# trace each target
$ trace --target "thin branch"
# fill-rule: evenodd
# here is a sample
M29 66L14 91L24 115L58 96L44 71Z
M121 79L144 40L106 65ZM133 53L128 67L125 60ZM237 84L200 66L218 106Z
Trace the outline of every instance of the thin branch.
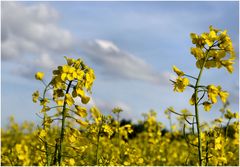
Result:
M181 114L176 112L169 108L168 109L169 111L177 115L184 116L191 116L195 117L195 115L187 114Z
M41 81L44 85L45 86L47 87L48 86L42 79Z
M200 101L204 98L206 92L204 90L204 92L200 99L198 100L197 105L198 105Z
M35 113L39 118L43 119L45 118L41 117L38 113Z
M185 119L187 123L191 125L196 124L196 122L189 122L185 116L184 119ZM193 118L194 118L194 117L193 116Z
M197 78L187 74L185 74L183 75L191 78L197 80Z
M192 124L192 132L194 136L194 124ZM193 118L193 123L194 121L194 116Z

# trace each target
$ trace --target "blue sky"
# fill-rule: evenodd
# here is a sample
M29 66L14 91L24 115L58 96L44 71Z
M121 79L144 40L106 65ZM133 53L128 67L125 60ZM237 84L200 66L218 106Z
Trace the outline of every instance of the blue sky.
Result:
M64 63L63 55L76 58L80 57L95 70L97 79L94 84L91 105L97 105L105 113L109 113L112 107L118 106L124 109L122 117L135 121L142 118L141 114L153 109L158 113L158 119L166 124L166 119L163 113L167 107L172 106L178 111L185 108L194 111L193 107L188 105L188 101L192 94L191 90L187 90L183 93L175 93L169 79L173 77L172 65L175 65L188 74L197 75L198 71L195 67L195 58L190 54L191 40L189 34L193 32L200 33L208 31L209 24L221 29L227 29L231 37L238 56L239 34L239 7L238 2L158 2L2 2L2 24L1 87L2 93L1 98L2 124L6 125L9 115L15 115L17 122L28 120L39 121L35 113L41 110L39 106L31 102L32 91L43 90L43 85L34 79L34 73L43 70L46 74L46 81L51 79L51 70L57 66ZM204 71L202 84L218 84L231 93L230 99L232 111L238 111L239 75L239 62L237 57L234 74L230 75L225 69ZM221 106L220 101L209 114L201 110L201 120L209 121L220 115L218 111Z

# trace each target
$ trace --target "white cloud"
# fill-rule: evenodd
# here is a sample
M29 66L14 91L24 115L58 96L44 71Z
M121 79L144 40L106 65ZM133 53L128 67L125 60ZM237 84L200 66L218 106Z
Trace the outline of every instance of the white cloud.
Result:
M55 65L54 61L52 59L48 54L45 53L41 55L40 58L35 59L37 60L34 60L33 64L39 67L41 67L49 69L54 67Z
M26 77L32 76L32 72L33 73L37 67L49 68L54 67L55 57L61 55L68 53L73 50L74 46L74 40L70 32L62 28L57 25L59 16L56 10L44 4L24 5L20 3L14 2L2 2L2 36L1 40L2 44L2 61L9 61L18 63L18 67L12 70L17 74Z
M56 65L57 57L65 55L74 52L76 49L77 43L71 32L62 28L58 25L59 15L57 11L49 6L42 4L26 5L14 2L4 2L2 8L2 61L8 61L17 62L19 67L13 70L17 74L26 77L32 77L37 68L49 69ZM107 77L118 79L133 80L140 80L158 84L163 84L168 83L168 75L155 72L151 65L146 62L142 59L134 55L120 49L117 45L110 41L99 39L84 41L80 41L80 49L84 51L91 60L102 68L102 74Z
M166 80L168 80L169 79L167 74L162 74L155 72L151 65L147 63L142 59L136 56L126 52L118 48L113 42L104 40L96 39L95 40L83 41L80 44L82 50L88 55L90 59L101 67L103 71L103 73L109 76L116 78L139 80L147 81L152 83L161 84L165 84Z
M71 48L73 42L73 38L70 32L61 28L57 26L58 14L54 9L42 4L35 5L29 6L25 6L19 3L13 2L4 2L2 8L2 32L3 36L2 41L2 46L3 60L11 58L18 58L30 53L38 56L39 53L43 54L49 52L54 53L58 53L65 52Z
M119 52L120 51L118 47L114 45L115 44L109 41L97 39L95 41L100 47L101 48L108 52Z

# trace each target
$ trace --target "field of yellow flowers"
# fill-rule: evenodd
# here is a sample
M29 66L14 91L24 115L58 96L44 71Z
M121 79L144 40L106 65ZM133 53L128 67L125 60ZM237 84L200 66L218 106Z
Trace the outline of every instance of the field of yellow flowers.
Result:
M234 71L233 67L235 55L231 40L226 31L219 30L210 26L209 31L198 35L191 32L191 38L194 45L190 50L192 55L196 58L196 66L199 70L198 76L192 76L173 66L173 70L177 75L176 80L170 80L173 84L173 91L182 93L187 88L192 89L192 97L189 98L189 103L194 106L195 111L191 112L185 109L180 111L175 111L173 107L170 107L165 110L165 115L171 124L173 116L177 118L178 122L175 127L171 126L170 131L167 131L162 123L157 120L157 113L153 111L143 114L143 119L136 124L126 121L121 120L122 109L117 107L113 109L111 115L103 115L96 105L88 110L85 106L90 100L86 92L92 93L91 88L94 82L95 78L94 70L86 65L81 59L74 59L65 57L67 63L57 67L53 72L52 78L50 82L44 81L44 73L38 71L35 75L35 78L44 84L44 92L35 91L32 96L32 101L42 106L42 110L38 114L42 121L41 125L36 125L30 122L26 122L20 125L15 122L13 117L10 118L10 122L7 128L1 130L1 165L6 166L57 166L55 165L64 166L132 166L191 166L195 165L206 166L213 166L217 165L228 166L239 166L239 121L238 114L233 112L229 108L229 103L227 99L230 94L219 85L202 85L200 81L204 70L209 70L212 68L225 68L230 74ZM201 106L206 112L211 112L211 107L221 100L224 104L221 110L221 117L213 119L212 122L203 123L199 115ZM81 101L82 105L75 101Z

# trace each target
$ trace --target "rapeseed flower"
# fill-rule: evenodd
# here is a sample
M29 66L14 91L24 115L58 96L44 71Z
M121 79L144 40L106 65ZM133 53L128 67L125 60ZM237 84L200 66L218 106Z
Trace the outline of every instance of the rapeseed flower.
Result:
M75 105L76 110L76 114L83 118L85 118L87 115L87 109L84 107L80 107L82 106Z
M193 94L190 100L189 101L190 106L191 105L195 105L195 93L193 93Z
M74 101L71 95L67 93L65 96L66 100L66 104L69 106L72 106L74 103Z
M188 78L184 78L178 77L176 80L176 82L174 82L174 91L179 92L183 92L185 90L186 86L190 85L189 84L189 79Z
M36 103L39 97L39 91L35 91L32 95L32 99L34 103Z
M173 71L179 76L183 76L184 74L184 72L179 69L175 66L173 66Z
M210 110L212 106L213 105L209 102L205 101L204 103L203 101L204 110L206 111L210 111Z
M42 80L44 77L44 73L42 72L38 72L35 74L35 78L38 80Z
M40 132L38 134L40 138L44 138L47 134L45 130L41 129L43 130L40 130Z
M208 85L207 88L208 95L209 101L210 99L213 104L217 102L217 98L219 91L219 89L213 85Z
M229 95L230 94L226 91L222 91L220 86L218 86L218 89L219 93L218 94L223 103L225 103Z
M74 166L75 164L75 160L72 158L69 159L69 164L70 166Z
M81 102L84 104L86 104L90 101L90 97L86 96L82 96L81 98Z
M86 127L90 124L88 122L80 120L81 119L78 119L75 121L83 127Z

